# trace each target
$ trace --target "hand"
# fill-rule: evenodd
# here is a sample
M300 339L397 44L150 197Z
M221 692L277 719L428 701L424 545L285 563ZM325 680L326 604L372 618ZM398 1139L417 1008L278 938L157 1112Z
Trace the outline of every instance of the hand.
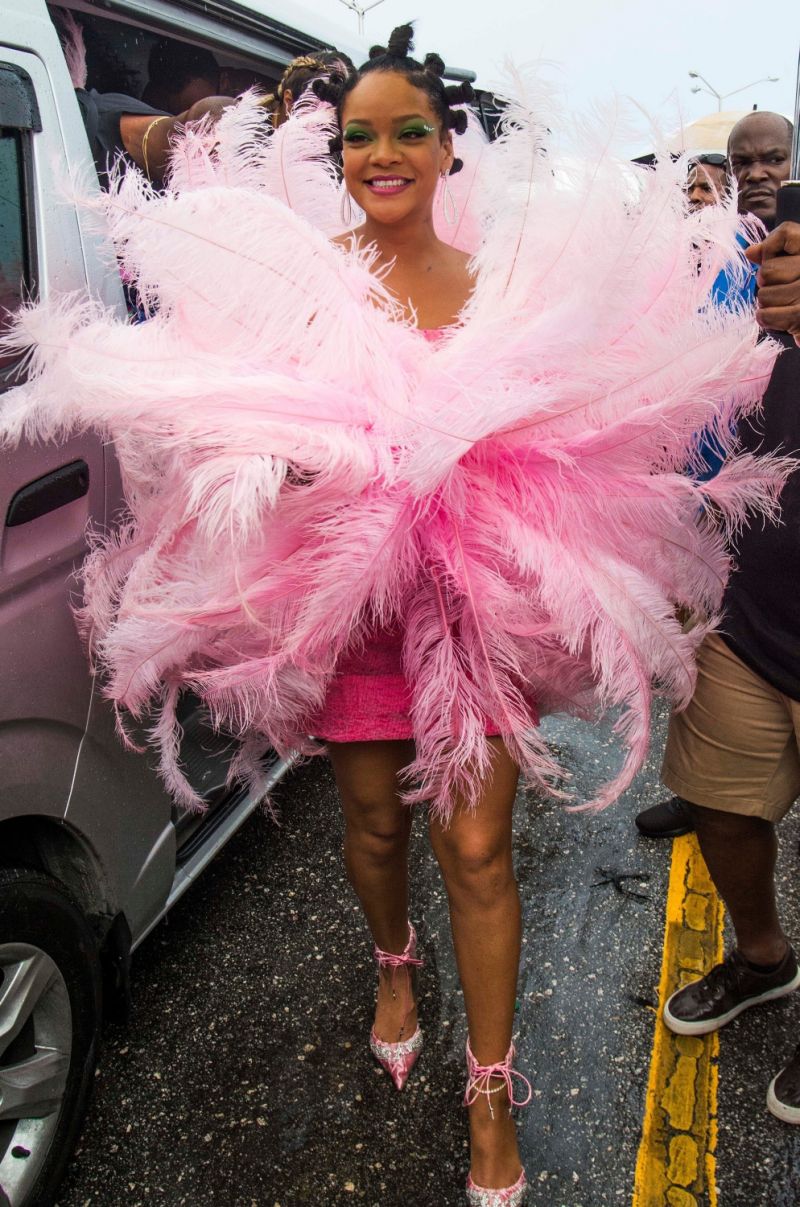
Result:
M757 279L759 288L756 317L760 325L769 330L784 331L793 335L796 343L800 346L800 223L788 222L782 224L769 234L765 240L746 249L747 258L759 267Z

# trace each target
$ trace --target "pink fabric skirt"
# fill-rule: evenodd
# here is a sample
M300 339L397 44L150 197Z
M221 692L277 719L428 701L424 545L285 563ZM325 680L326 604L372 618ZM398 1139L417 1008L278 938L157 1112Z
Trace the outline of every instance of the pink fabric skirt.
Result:
M316 737L333 742L408 740L413 738L411 715L412 693L402 669L402 633L398 627L373 633L365 647L351 652L342 658L329 688L324 707L314 723L312 731ZM500 732L496 725L487 719L486 736L497 736Z

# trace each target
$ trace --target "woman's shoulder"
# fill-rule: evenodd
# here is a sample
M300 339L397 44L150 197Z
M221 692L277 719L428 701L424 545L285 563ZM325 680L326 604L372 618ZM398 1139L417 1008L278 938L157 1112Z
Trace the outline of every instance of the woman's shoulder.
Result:
M470 287L474 286L474 280L475 270L471 255L464 251L443 243L443 249L441 253L441 260L442 266L446 273L454 279L460 278L470 282Z
M330 237L330 242L348 252L358 252L369 246L368 242L364 238L361 228L353 228L336 235Z
M338 235L330 237L330 242L337 246L350 250L357 245L357 237L354 231L348 231Z
M464 267L468 267L472 258L469 253L451 245L445 243L444 245L446 252L452 259L453 263Z

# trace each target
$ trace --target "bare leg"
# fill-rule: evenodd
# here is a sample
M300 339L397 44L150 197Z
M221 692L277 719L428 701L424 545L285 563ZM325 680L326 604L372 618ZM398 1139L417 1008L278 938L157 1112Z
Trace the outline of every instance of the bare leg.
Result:
M371 934L378 947L393 953L402 953L408 941L408 848L411 824L411 810L400 802L398 791L398 772L414 758L413 743L398 741L331 743L329 749L345 819L344 855L349 879L362 905ZM392 1043L411 1036L418 1025L407 969L380 972L374 1029L379 1038Z
M738 948L747 959L759 964L779 963L786 951L787 941L778 917L774 881L777 843L774 825L766 820L693 805L690 805L700 847L711 877L727 908L734 926Z
M471 1046L477 1060L484 1065L504 1060L511 1042L520 953L521 927L519 895L513 869L511 845L511 819L519 771L499 739L491 739L496 759L476 811L468 812L459 802L447 828L433 819L430 824L431 841L444 877L449 899L452 932L461 983L463 987ZM480 1186L500 1188L512 1185L521 1173L514 1121L509 1114L505 1087L491 1097L494 1120L489 1112L489 1100L481 1095L470 1109L471 1175Z

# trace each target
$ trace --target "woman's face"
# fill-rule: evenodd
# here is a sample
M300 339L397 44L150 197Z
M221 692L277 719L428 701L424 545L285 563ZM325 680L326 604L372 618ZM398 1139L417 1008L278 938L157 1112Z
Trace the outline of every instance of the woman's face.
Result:
M371 220L385 224L395 224L414 217L429 218L440 174L448 171L454 161L451 135L442 136L439 121L425 92L413 86L402 73L375 71L366 75L347 96L342 114L343 156L344 179L350 194Z

